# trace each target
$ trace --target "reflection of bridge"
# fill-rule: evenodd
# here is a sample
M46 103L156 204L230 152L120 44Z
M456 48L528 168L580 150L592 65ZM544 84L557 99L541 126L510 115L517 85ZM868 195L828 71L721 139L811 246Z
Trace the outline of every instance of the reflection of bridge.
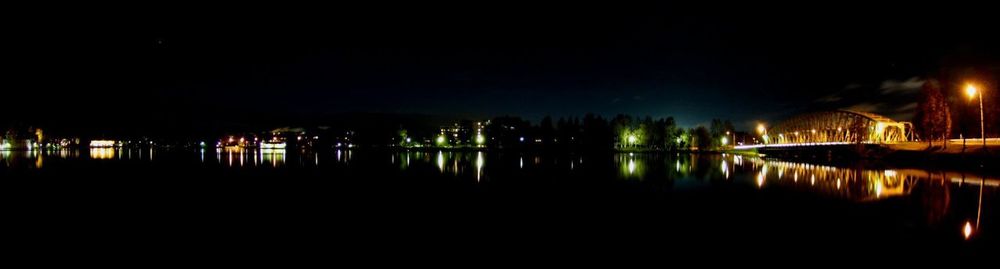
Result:
M811 113L794 116L765 130L762 136L764 144L736 146L736 149L743 149L765 147L828 146L833 145L860 144L889 144L916 140L912 124L908 122L898 122L883 116L870 113L844 110Z

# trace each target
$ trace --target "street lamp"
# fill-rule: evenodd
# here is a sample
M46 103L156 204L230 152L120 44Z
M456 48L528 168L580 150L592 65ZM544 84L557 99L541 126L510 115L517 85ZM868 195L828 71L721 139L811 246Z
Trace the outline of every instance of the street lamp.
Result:
M981 137L984 151L986 148L985 125L984 115L983 96L983 92L973 85L972 84L968 84L965 90L967 95L971 98L975 98L978 94L979 100L980 111L981 127Z
M764 124L758 124L757 128L757 132L761 135L763 139L765 144L769 143L768 142L768 136L766 130L766 126L765 128Z

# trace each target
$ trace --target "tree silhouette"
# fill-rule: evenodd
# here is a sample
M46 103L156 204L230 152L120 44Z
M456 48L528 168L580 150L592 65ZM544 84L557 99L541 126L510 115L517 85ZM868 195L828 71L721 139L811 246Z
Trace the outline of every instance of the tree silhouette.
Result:
M950 136L952 124L950 111L947 100L942 92L939 81L930 78L923 86L922 91L922 98L918 105L917 120L920 125L921 134L927 139L929 146L933 146L933 141L937 139L945 140Z

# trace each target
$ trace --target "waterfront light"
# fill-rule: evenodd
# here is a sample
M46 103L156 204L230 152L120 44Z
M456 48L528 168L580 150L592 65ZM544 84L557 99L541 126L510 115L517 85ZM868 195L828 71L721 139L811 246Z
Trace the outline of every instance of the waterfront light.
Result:
M477 134L476 139L476 144L481 145L485 143L485 137L481 134Z
M965 239L969 239L971 237L973 230L971 223L972 222L967 221L964 226L963 231L964 237Z
M766 127L762 124L758 124L757 128L757 132L760 134L765 134L766 132Z
M985 120L983 98L983 91L979 89L970 83L966 86L965 90L970 99L974 99L978 96L979 101L980 113L980 121L981 125L980 127L982 143L984 149L986 148L985 125Z
M284 142L262 142L260 145L261 149L285 149L286 147L286 143Z
M115 146L116 141L112 140L92 140L90 143L90 147L94 148L111 147Z
M635 144L637 140L637 137L634 135L629 135L627 139L630 144Z
M444 144L445 142L445 138L443 134L439 136L438 136L436 140L436 143L440 145Z
M727 145L728 143L729 142L727 137L723 137L722 139L721 137L721 144L723 145Z

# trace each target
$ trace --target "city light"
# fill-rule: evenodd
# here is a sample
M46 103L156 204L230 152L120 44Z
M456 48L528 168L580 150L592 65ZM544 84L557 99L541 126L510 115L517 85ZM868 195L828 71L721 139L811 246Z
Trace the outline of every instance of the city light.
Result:
M766 133L766 129L764 125L762 124L758 124L757 128L757 132L760 134L764 134Z
M110 147L94 147L89 150L89 155L91 159L113 159L115 156L115 149Z
M980 129L981 133L982 145L985 150L986 146L985 125L985 113L983 99L983 92L972 84L971 83L966 86L965 90L967 95L973 100L977 96L979 97L980 123Z
M261 142L260 147L262 149L285 149L286 147L286 143L284 142Z
M627 139L630 144L635 144L637 140L637 137L634 135L629 135Z
M973 228L972 227L971 222L967 221L964 226L963 231L964 237L965 239L969 239L971 236L973 232Z
M94 148L109 147L114 147L116 143L116 141L112 140L92 140L90 143L90 147Z
M728 138L724 137L722 138L721 139L721 144L723 145L727 145L729 141L728 142Z
M436 143L439 145L441 145L445 143L446 139L443 134L436 138Z
M483 145L485 142L485 137L481 134L477 134L476 139L476 144L481 145Z
M970 98L975 98L977 94L978 90L974 85L970 84L968 84L965 89L966 95Z

